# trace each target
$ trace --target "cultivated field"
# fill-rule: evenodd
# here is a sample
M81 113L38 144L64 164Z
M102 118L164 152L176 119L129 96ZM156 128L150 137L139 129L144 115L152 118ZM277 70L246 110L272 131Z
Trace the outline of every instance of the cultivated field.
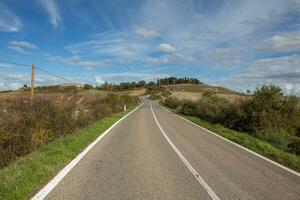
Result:
M227 89L227 88L204 85L180 84L176 84L178 85L173 85L163 86L165 87L172 93L171 96L176 97L181 100L191 100L195 101L201 98L204 93L209 92L213 94L215 94L220 97L224 97L231 101L238 101L250 98L250 96L245 95L241 95L240 93Z

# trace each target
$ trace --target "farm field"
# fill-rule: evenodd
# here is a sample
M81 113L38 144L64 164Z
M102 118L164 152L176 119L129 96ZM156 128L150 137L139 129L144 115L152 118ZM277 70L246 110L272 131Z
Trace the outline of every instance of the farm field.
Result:
M181 100L191 100L195 101L200 99L204 93L211 92L209 93L215 94L219 97L224 97L233 102L235 101L239 101L244 100L252 97L249 95L243 95L239 93L223 87L219 87L206 85L198 84L200 85L184 84L177 84L175 85L168 85L163 87L167 88L171 93L171 97L176 97Z

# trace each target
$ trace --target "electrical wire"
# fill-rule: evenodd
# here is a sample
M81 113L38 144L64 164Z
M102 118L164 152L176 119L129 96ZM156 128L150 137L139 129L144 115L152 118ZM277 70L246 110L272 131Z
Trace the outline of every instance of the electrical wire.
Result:
M80 83L77 83L61 76L48 71L39 67L35 66L35 69L39 71L43 72L47 74L57 78L60 79L61 79L69 83L81 85ZM3 60L0 59L0 63L10 64L18 66L27 67L31 67L32 65L27 64L19 63Z

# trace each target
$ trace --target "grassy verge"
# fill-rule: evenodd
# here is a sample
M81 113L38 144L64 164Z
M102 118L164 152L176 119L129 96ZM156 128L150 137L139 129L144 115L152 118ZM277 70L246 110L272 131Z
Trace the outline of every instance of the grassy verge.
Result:
M84 148L98 137L102 133L123 116L133 109L128 109L127 111L118 113L106 118L104 118L92 124L87 127L65 137L56 140L35 151L0 170L0 199L6 200L29 199L61 169L70 161L78 155Z
M245 147L249 149L266 157L275 161L296 171L300 172L300 157L290 153L281 150L275 147L269 143L256 138L248 134L232 130L218 124L214 124L193 116L188 116L178 113L174 110L162 105L162 106L175 113L194 123L199 125L219 135Z

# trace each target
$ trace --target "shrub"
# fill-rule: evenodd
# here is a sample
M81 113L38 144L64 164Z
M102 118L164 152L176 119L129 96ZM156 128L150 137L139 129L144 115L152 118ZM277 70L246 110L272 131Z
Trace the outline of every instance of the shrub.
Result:
M177 108L178 111L183 114L187 115L191 115L195 116L196 115L195 111L197 110L196 105L193 101L188 100L184 100L183 102L182 100L182 105Z
M230 107L231 107L231 103L226 99L215 95L210 95L206 96L206 95L196 102L196 116L200 117L209 121L217 123L224 123L226 118L226 114Z
M293 137L291 141L288 145L289 151L296 154L296 155L300 155L300 138L298 137Z
M6 102L7 107L5 112L1 111L0 120L0 168L5 166L19 157L27 154L47 143L57 138L70 134L76 129L83 127L96 120L107 116L113 113L123 110L123 105L126 104L128 108L138 103L137 98L127 95L108 94L105 98L98 98L90 100L89 104L84 107L76 105L76 103L72 103L69 101L62 104L56 104L55 101L43 98L36 98L32 106L28 103L28 99L21 99L10 102L11 103Z
M169 107L173 109L177 109L178 106L180 106L181 102L177 97L168 97L164 100L164 104Z
M182 114L195 116L214 123L219 123L236 130L245 132L263 140L268 141L278 148L298 154L299 154L299 144L300 126L300 111L298 107L299 100L295 97L284 97L280 88L276 86L268 85L256 90L252 98L238 103L232 103L224 98L218 97L208 90L203 94L202 98L195 102L193 101L179 101L177 98L169 97L165 99L164 104L169 107L175 109Z

